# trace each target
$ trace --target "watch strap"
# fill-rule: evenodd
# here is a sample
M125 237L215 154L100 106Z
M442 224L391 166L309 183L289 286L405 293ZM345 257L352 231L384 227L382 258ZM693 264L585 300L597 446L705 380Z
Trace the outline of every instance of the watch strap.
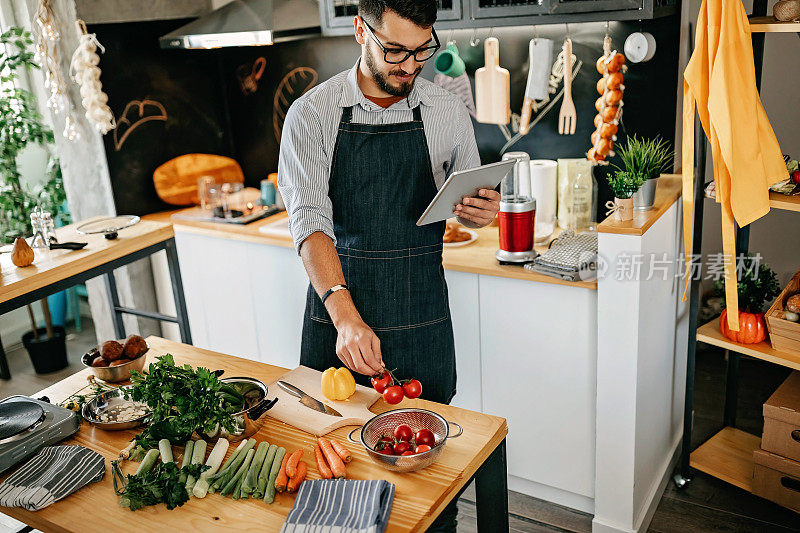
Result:
M329 289L323 294L320 301L324 304L328 297L329 297L334 293L340 290L348 290L347 284L339 284L334 286Z

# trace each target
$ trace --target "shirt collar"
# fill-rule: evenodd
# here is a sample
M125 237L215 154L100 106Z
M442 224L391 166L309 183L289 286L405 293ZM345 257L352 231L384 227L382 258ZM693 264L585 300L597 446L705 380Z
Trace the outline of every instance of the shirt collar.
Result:
M361 105L365 110L380 110L381 108L366 98L358 85L357 78L357 74L360 62L360 57L348 72L339 103L340 107L351 107L357 104ZM409 108L414 108L421 104L428 106L433 105L429 95L419 89L419 77L415 82L411 92L405 100L401 101L393 105L402 105L406 104Z

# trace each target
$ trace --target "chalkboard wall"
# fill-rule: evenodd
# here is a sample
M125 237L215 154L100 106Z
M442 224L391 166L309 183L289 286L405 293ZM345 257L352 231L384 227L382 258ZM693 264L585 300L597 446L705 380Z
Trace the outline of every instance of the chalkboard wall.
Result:
M144 213L165 209L152 188L152 171L163 162L182 153L197 152L215 153L236 158L243 168L247 184L253 186L277 168L279 147L275 128L291 101L309 87L353 66L360 50L352 37L310 39L265 47L245 47L205 51L159 50L156 38L186 21L169 22L107 25L91 28L109 49L102 61L103 81L117 117L130 100L148 98L159 100L167 109L169 119L165 122L151 121L129 136L120 151L116 151L111 134L105 139L117 205L119 212ZM649 137L659 135L670 140L674 137L679 26L677 18L669 17L650 21L609 24L614 46L621 49L626 36L635 31L649 31L655 36L658 47L654 58L647 63L631 64L625 79L625 113L619 141L631 132ZM557 133L559 104L512 149L528 152L532 158L582 157L588 149L595 111L597 72L594 65L601 52L606 23L570 24L574 52L584 64L572 86L578 119L575 136L562 136ZM533 27L496 29L492 32L500 41L500 61L511 73L511 102L513 111L520 112L527 73L528 41L535 36ZM483 163L497 161L506 139L495 125L474 124ZM470 37L484 38L489 34L488 30L442 32L441 39L454 39L463 53L469 46ZM564 25L537 27L538 37L553 39L557 53L566 34ZM605 169L599 169L600 206L611 196L602 176ZM423 76L432 80L434 74L430 63L423 71ZM276 90L281 99L275 114Z

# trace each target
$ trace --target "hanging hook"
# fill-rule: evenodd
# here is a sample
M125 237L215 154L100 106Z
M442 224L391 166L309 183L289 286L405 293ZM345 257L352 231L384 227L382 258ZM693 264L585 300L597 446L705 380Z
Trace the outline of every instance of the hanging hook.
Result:
M487 37L487 38L491 38L493 35L494 27L490 27L489 33Z
M450 29L447 36L447 40L446 41L447 45L452 44L454 44L454 42L452 38L453 36L453 29Z
M538 30L538 26L534 25L533 27L534 39L534 43L536 43L537 42L539 37Z
M473 28L473 32L469 42L470 46L475 47L480 43L480 39L477 36L477 28Z

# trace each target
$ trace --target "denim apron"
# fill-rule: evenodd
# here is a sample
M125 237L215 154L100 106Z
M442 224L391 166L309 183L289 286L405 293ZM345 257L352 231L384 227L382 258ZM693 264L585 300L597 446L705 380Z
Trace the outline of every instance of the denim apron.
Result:
M329 195L332 202L334 230L344 276L356 308L365 322L380 339L384 364L401 378L418 378L422 384L422 398L448 404L455 394L456 380L454 340L442 260L443 222L417 227L416 222L437 192L419 106L414 108L412 122L378 125L351 123L353 107L345 107L340 121L329 181ZM313 287L309 285L302 333L301 364L320 370L342 365L336 354L337 331ZM368 377L358 375L356 380L368 385Z

